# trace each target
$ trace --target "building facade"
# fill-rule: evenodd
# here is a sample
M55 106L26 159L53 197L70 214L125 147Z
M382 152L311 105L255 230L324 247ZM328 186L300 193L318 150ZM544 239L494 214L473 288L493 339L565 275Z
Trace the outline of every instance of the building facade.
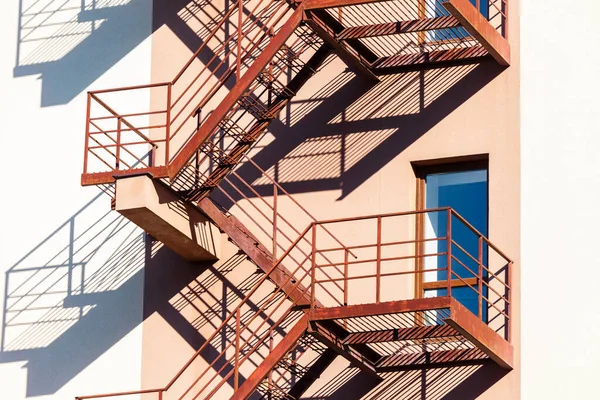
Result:
M3 305L0 377L5 399L86 397L105 394L120 399L224 398L445 399L594 398L596 316L594 291L567 284L563 270L574 268L591 277L598 260L593 251L596 187L600 180L594 156L595 108L595 53L586 49L600 33L590 15L536 1L268 1L22 1L2 6L3 55L16 54L1 61L3 113L8 124L2 135L5 168L13 171L3 199ZM549 25L586 32L584 44L547 30ZM581 350L561 345L568 336Z

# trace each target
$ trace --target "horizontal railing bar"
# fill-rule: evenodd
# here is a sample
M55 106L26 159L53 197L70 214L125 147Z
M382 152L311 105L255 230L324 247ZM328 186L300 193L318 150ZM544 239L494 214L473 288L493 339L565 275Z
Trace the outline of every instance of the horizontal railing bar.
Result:
M444 271L448 270L445 268L441 268L437 269L432 269L416 271L415 270L411 271L406 271L383 273L378 276L389 276L412 275L423 274L429 272ZM377 274L372 274L368 275L352 276L345 277L326 279L316 279L314 283L323 283L339 281L350 280L356 280L377 277Z
M126 114L122 114L118 116L110 115L112 116L94 117L90 117L89 120L92 121L101 120L112 119L122 117L133 117L137 116L154 115L159 114L166 113L169 111L167 110L162 110L158 111L153 111L134 113Z
M470 286L475 293L481 296L481 298L485 300L486 303L490 306L494 308L505 317L506 317L509 321L510 317L492 303L489 297L485 296L473 287L467 284L467 286ZM453 275L454 275L461 280L463 280L460 276L453 271L451 271Z
M95 95L91 93L90 92L90 96L97 102L101 105L108 111L114 115L119 117L125 125L132 129L145 140L149 142L151 144L156 147L156 146L153 141L137 130L135 130L135 127L129 123L126 119L120 117L119 114L110 107L104 102L101 100Z
M147 89L158 87L168 86L172 83L168 82L162 82L150 84L120 87L108 89L96 90L88 92L89 94L93 95L106 93L126 91L132 90Z
M115 170L116 168L117 167L111 165L97 154L91 150L93 149L89 147L88 146L88 150L106 164L111 170ZM113 157L117 160L117 155L109 150L110 149L103 148L103 150L110 154ZM132 168L129 164L124 161L122 161L124 165L128 168ZM93 136L89 138L93 140L100 145L101 145Z
M408 256L394 257L384 258L376 259L378 258L363 260L351 261L345 262L320 264L316 267L323 268L347 265L366 263L371 263L379 261L383 262L400 260L407 259L411 259L429 257L437 256L446 255L446 252L438 252L440 253L421 254Z
M105 135L109 138L116 144L112 145L104 145L99 142L95 137L90 136L89 138L98 144L100 146L88 146L89 150L97 148L103 149L113 156L116 161L117 157L116 154L111 152L106 148L111 147L117 147L117 141L109 135ZM144 161L137 156L133 154L130 150L123 146L123 150L125 151L138 162L142 164L147 167L149 167ZM133 168L128 163L121 159L120 162L124 162L122 163L129 168ZM110 166L111 169L115 169L114 167ZM99 156L94 153L97 157Z
M103 394L94 395L80 396L75 397L76 400L81 400L101 398L112 397L124 396L137 394L141 394L158 393L165 391L162 389L146 389L146 390L118 392Z
M461 222L475 233L482 238L482 240L488 244L488 246L495 250L497 254L504 258L508 263L513 261L507 256L490 241L486 236L481 233L463 217L454 210L455 209L450 208L452 214L458 218Z
M380 244L382 247L398 245L407 244L413 244L426 242L437 241L442 241L446 240L446 236L438 238L421 239L405 241L389 242ZM347 249L360 249L372 247L375 247L379 244L373 243L375 244L362 245L348 246L344 248L343 247L326 249L318 250L314 250L318 253L339 251L343 251Z
M399 216L415 215L420 214L447 211L451 209L451 207L442 207L438 208L401 212L397 212L381 214L375 214L357 217L348 217L335 219L325 220L321 220L316 222L317 225L332 224L338 223L359 221L371 219L383 218L387 218Z
M94 149L116 147L120 147L124 149L125 151L125 147L128 146L141 145L148 144L148 143L144 141L141 141L137 142L128 142L117 144L107 144L95 146L89 146L89 149ZM137 157L132 155L132 156L137 158Z
M459 245L453 240L452 239L452 243L461 250L464 254L468 256L475 262L483 268L489 275L494 277L495 278L502 284L507 288L511 287L503 281L499 276L498 274L494 273L487 267L469 254L466 250ZM453 254L453 258L457 261L464 267L468 270L475 275L477 275L477 274L464 264L460 261Z
M92 132L88 133L91 135L94 134L109 133L126 132L135 131L141 129L155 129L164 128L168 125L164 124L163 125L159 125L145 126L133 128L126 128L118 129L104 130L96 132ZM159 140L155 140L151 141L154 143L163 142L167 140L165 139L160 139Z

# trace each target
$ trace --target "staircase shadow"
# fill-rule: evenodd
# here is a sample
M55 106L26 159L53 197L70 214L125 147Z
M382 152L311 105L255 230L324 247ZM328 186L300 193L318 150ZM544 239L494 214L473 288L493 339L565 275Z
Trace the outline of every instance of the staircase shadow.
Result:
M371 86L349 72L343 72L332 79L320 90L308 99L292 102L294 107L287 110L287 114L274 121L269 128L273 138L264 145L258 144L259 151L251 158L268 174L273 177L291 194L330 190L340 190L339 200L345 198L397 156L499 75L504 69L492 61L484 61L479 63L385 76L379 84ZM272 183L265 179L257 168L247 163L240 166L236 171L245 181L252 184L254 190L262 196L273 196ZM216 193L212 197L227 209L244 197L229 190L234 201ZM249 189L244 189L243 194L250 198L257 196Z
M17 77L40 75L41 83L41 107L67 104L114 66L157 30L163 27L169 28L191 52L195 52L202 42L199 35L206 32L206 26L216 23L214 13L225 13L229 4L225 3L225 10L217 10L209 1L195 0L123 0L112 2L97 0L87 0L79 2L54 0L39 0L35 1L19 0L19 11L16 58L12 76ZM205 29L198 31L193 31L185 19L191 18L190 10L203 14ZM197 58L205 64L214 54L206 48ZM212 71L219 76L225 67ZM131 84L145 84L149 82L131 82ZM231 34L225 30L224 35Z
M27 374L26 397L53 394L130 333L151 315L157 312L191 348L197 351L207 340L198 330L210 323L213 332L235 303L243 299L260 275L252 274L239 286L232 285L227 275L247 258L242 254L236 254L218 264L187 262L145 234L132 223L109 209L107 199L102 192L83 207L5 272L5 279L0 348L0 363L26 361ZM227 289L225 295L208 306L210 310L195 320L188 320L183 315L189 315L190 303L206 302L205 295L217 283ZM203 359L212 361L219 352L223 342L232 338L224 336L215 338L202 355ZM257 310L258 306L250 301L250 310ZM172 375L177 371L166 371ZM226 368L221 375L230 371Z
M369 400L380 399L391 400L395 399L430 400L475 400L506 375L506 371L490 360L469 365L401 371L382 374L383 380L379 382L353 368L347 368L335 378L309 396L302 397L303 400Z

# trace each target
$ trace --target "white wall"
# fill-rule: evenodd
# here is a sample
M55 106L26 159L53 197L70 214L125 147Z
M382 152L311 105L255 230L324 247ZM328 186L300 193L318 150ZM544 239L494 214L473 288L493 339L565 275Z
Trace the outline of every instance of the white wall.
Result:
M585 399L598 397L598 377L600 373L600 295L595 283L600 270L599 234L600 216L600 128L598 122L600 111L600 54L597 47L600 42L599 3L594 0L585 0L569 3L558 0L526 0L522 6L522 222L522 399Z
M150 82L151 0L95 0L96 11L81 11L81 0L14 0L0 2L0 170L4 172L0 200L0 292L1 324L4 335L0 355L1 399L17 400L35 396L42 399L68 399L79 395L140 387L143 264L145 252L142 232L113 213L109 213L109 199L104 195L97 198L98 188L80 188L85 116L85 92L89 90ZM84 294L79 291L82 266L85 263ZM68 287L70 267L72 283L70 294ZM85 0L90 9L93 0ZM149 102L148 97L136 100Z

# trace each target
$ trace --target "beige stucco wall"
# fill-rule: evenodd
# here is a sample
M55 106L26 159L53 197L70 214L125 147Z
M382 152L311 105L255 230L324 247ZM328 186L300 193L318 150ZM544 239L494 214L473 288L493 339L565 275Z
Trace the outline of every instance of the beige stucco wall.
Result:
M492 62L384 76L374 88L348 70L339 59L334 59L305 86L253 152L254 159L289 190L300 203L318 219L325 219L410 210L416 209L416 178L411 162L483 154L489 154L489 238L515 261L513 283L518 288L519 279L520 169L519 134L519 26L514 21L511 25L512 66L504 70ZM428 387L428 398L468 395L483 399L519 399L520 371L519 289L513 292L513 344L515 348L515 370L505 375L492 366L429 370L423 378L420 372L391 374L384 383L374 388L357 378L366 398L374 398L387 391L389 398L411 398L419 394L423 384ZM162 386L193 352L202 338L212 334L210 326L203 325L199 335L189 327L180 332L178 325L156 310L146 307L143 350L143 387ZM173 76L192 51L178 37L184 28L177 31L163 21L167 18L180 19L174 13L155 15L156 31L152 37L153 54L152 71L153 81L164 81ZM185 291L214 272L229 256L214 265L187 265L163 248L164 260L176 274L165 276L164 271L146 275L146 299L152 301L156 276L178 281L165 298L172 304ZM171 317L190 321L192 314L206 312L209 297L212 303L223 297L223 285L198 295L184 310L170 309ZM294 205L282 197L278 203L280 212L300 231L305 227L309 219ZM337 360L309 393L317 394L338 376L348 376L344 360ZM246 199L230 209L263 241L269 240L241 210L252 210ZM237 170L265 192L272 193L268 179L261 177L251 166ZM248 277L252 266L246 263L225 276L234 285ZM407 279L400 284L409 298L414 291L413 282ZM513 21L518 20L518 6L513 2L511 9ZM356 239L357 231L340 232L351 240ZM291 237L295 233L288 227L287 231Z
M145 83L150 79L150 46L152 3L145 0L87 1L3 1L0 5L0 146L3 150L0 165L5 172L0 203L0 268L2 345L0 351L0 398L9 400L36 399L72 399L78 395L140 388L145 238L143 231L110 210L110 198L95 188L79 186L83 157L86 99L86 90ZM130 101L147 104L149 97L131 96Z

